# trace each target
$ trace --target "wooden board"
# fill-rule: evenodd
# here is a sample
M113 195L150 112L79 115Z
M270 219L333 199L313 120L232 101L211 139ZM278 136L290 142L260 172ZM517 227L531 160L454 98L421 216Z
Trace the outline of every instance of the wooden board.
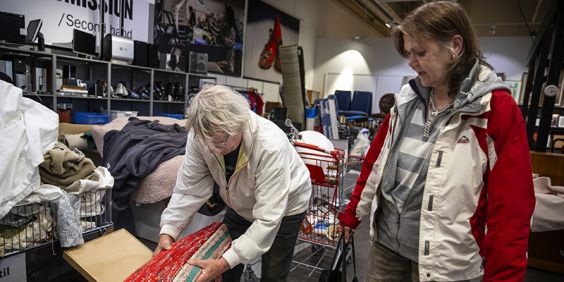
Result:
M65 251L63 257L74 268L89 281L122 281L138 268L151 259L153 253L145 245L124 229L116 231L88 242L83 245Z

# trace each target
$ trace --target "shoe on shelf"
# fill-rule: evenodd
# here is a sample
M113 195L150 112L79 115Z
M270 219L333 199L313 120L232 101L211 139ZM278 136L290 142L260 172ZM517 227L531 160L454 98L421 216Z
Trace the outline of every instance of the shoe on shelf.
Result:
M129 98L134 99L141 99L140 95L137 93L133 91L130 91L129 94Z
M123 82L119 82L116 87L115 94L118 96L123 97L127 97L129 94Z

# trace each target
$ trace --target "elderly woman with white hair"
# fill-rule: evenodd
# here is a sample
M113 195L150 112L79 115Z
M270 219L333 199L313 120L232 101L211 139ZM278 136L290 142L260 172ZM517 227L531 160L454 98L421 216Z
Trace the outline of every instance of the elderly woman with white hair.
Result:
M171 199L161 218L161 235L155 253L168 249L201 206L212 196L214 181L218 184L221 197L228 207L224 218L224 222L233 241L231 246L220 259L198 260L190 262L204 268L197 281L208 281L222 275L222 281L240 281L244 265L262 256L262 281L286 281L288 274L294 247L311 193L311 184L307 168L288 140L284 132L273 123L253 113L244 97L225 86L213 86L204 89L195 97L187 111L187 128L189 132L184 162L178 173L177 182Z

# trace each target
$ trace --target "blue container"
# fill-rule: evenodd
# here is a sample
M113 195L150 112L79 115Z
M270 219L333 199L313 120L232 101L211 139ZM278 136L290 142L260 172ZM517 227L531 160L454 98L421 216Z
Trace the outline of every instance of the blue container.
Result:
M157 112L157 116L161 116L173 118L178 119L183 119L185 118L183 114L177 114L167 113L163 113L159 112L158 114Z
M109 115L105 114L90 112L75 112L74 115L74 123L77 124L105 124L109 123L110 118Z
M313 107L314 108L306 108L306 118L315 118L317 115L317 108Z

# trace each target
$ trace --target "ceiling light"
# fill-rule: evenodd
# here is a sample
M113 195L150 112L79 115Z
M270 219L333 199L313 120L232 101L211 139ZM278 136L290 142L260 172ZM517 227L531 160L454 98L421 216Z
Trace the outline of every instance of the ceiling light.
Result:
M395 21L389 21L391 22L387 22L385 23L386 27L390 28L390 29L394 27L395 26L400 25Z
M353 41L357 41L360 40L361 37L357 35L354 35L353 37Z

